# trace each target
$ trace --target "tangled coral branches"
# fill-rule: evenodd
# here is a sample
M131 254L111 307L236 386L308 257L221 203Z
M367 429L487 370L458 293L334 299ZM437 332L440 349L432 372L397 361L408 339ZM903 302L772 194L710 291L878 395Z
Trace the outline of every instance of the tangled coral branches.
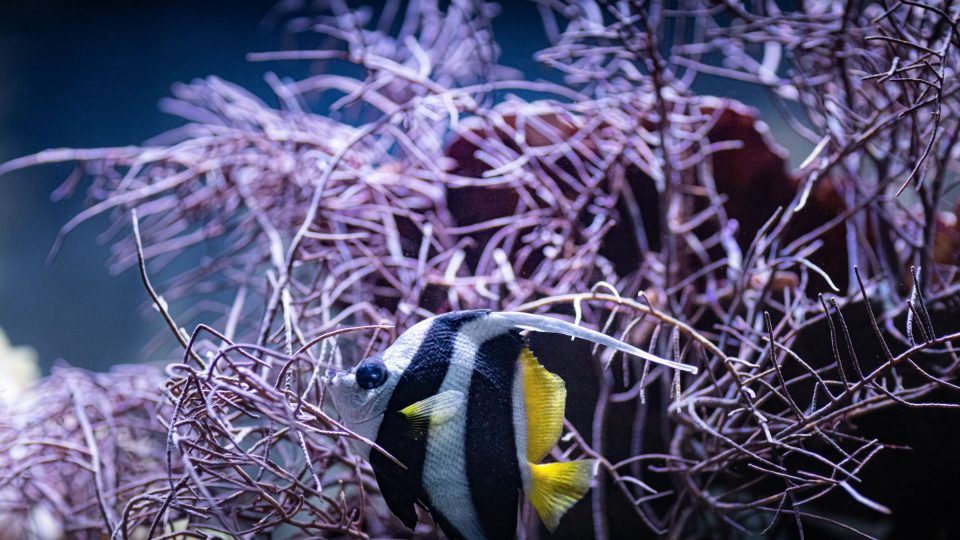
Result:
M365 491L376 492L371 472L346 446L349 436L316 405L322 402L316 363L303 356L289 358L251 346L236 346L216 335L226 346L215 345L201 338L201 330L189 349L209 359L202 372L190 364L170 364L165 372L153 367L128 367L97 375L62 367L33 390L34 399L3 410L4 424L0 430L0 522L8 526L8 535L20 531L39 538L155 538L161 535L232 538L269 531L282 535L297 531L318 535L343 535L366 538L368 533L390 536L385 511L367 503ZM277 380L256 374L263 369Z
M20 448L38 437L61 464L18 459L0 463L0 474L25 490L8 508L21 520L37 508L53 516L81 515L90 535L296 533L353 536L408 535L387 512L367 468L351 450L351 438L323 402L320 370L351 365L423 317L455 309L484 308L551 312L623 337L651 351L702 368L698 376L676 374L563 340L532 338L544 365L568 379L570 411L562 453L586 453L601 460L601 481L558 532L604 538L643 530L680 537L723 528L752 532L848 520L818 506L837 493L872 515L892 510L862 485L884 443L859 432L853 422L894 407L956 409L958 283L952 223L940 204L957 181L951 166L960 125L955 118L956 13L911 2L846 10L829 2L784 14L768 3L662 6L604 2L542 2L550 46L537 57L566 76L567 85L513 80L497 65L488 4L419 2L379 15L331 2L324 13L291 18L287 24L298 39L324 35L324 48L250 55L253 60L313 60L327 71L297 82L269 75L280 109L216 77L179 87L164 107L189 122L147 147L42 152L0 168L74 159L93 180L91 207L63 230L103 211L116 215L115 265L130 266L142 257L153 271L203 245L208 256L149 293L187 352L166 371L163 396L133 392L142 408L121 416L115 404L130 403L122 373L89 377L61 371L37 391L60 397L45 404L78 422L66 432L42 412L2 431L6 448ZM734 101L701 96L693 90L700 74L731 77L766 87L787 112L806 115L794 127L817 146L794 174L754 110ZM86 478L82 502L62 496L64 466ZM132 430L151 443L134 465L118 434ZM371 327L384 321L395 326L332 338L326 333L352 325ZM310 107L326 91L343 95L319 113ZM178 325L188 318L207 322L191 337ZM132 209L140 218L134 236L122 237ZM538 98L490 101L512 89ZM77 392L76 381L115 380ZM85 174L77 174L60 193L72 192ZM136 498L117 486L142 487ZM907 180L918 187L895 197ZM433 534L427 523L413 534Z
M148 529L148 538L163 529L164 523L181 523L180 529L237 536L241 537L270 531L276 534L305 533L324 536L339 535L366 538L368 534L390 535L389 515L366 501L377 490L369 469L347 446L352 435L322 410L323 399L319 376L334 347L320 339L322 357L313 360L301 350L291 357L253 346L235 345L218 334L202 327L191 340L189 350L208 360L168 366L167 396L174 407L160 418L167 426L166 483L152 496L130 501L125 507L122 533L134 526ZM201 338L207 331L219 344Z
M94 538L113 531L121 519L120 510L126 502L138 498L146 498L166 484L166 466L163 458L166 429L155 420L171 407L157 390L165 378L161 370L144 366L118 368L106 374L94 374L70 368L56 368L51 376L33 387L31 398L0 406L0 522L4 527L0 537L17 538L20 533L32 538Z

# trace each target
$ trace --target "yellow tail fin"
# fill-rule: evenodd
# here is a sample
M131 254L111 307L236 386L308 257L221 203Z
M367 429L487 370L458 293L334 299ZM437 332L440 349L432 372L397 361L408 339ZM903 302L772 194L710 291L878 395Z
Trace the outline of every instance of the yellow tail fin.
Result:
M598 464L597 460L584 460L580 461L540 464L530 464L531 482L528 497L548 530L552 532L558 527L561 518L590 488L591 482L596 473Z

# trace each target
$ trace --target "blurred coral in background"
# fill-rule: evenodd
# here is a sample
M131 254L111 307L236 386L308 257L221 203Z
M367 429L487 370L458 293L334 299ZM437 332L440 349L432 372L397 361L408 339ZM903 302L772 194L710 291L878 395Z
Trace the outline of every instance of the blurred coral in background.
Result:
M40 375L40 370L37 364L36 351L28 346L15 346L11 344L5 332L0 327L0 402L11 404L16 403L23 396L24 392Z

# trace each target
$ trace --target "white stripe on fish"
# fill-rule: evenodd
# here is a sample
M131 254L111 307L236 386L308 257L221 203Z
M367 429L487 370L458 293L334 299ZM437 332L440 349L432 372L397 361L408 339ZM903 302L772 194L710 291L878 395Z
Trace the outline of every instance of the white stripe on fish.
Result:
M423 484L430 497L432 505L438 510L468 539L481 539L485 536L476 514L467 477L464 441L466 424L467 406L459 408L454 418L441 422L431 422L423 473ZM458 331L450 364L446 376L437 394L454 389L468 396L479 347L487 340L510 329L499 324L492 324L487 317L468 323Z

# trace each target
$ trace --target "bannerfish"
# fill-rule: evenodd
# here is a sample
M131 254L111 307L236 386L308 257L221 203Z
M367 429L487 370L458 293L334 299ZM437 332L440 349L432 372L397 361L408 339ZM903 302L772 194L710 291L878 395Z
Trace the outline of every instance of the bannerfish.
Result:
M563 380L545 369L526 346L522 330L558 333L588 340L671 367L695 373L697 368L657 357L607 335L544 315L476 310L447 313L418 322L381 353L366 358L348 372L328 372L325 381L334 404L348 429L376 443L405 467L366 445L358 449L370 463L387 506L411 530L419 522L415 505L425 507L448 537L470 539L515 538L521 491L528 498L548 530L554 531L563 515L587 492L598 467L595 460L540 463L557 443L562 431L566 392Z

